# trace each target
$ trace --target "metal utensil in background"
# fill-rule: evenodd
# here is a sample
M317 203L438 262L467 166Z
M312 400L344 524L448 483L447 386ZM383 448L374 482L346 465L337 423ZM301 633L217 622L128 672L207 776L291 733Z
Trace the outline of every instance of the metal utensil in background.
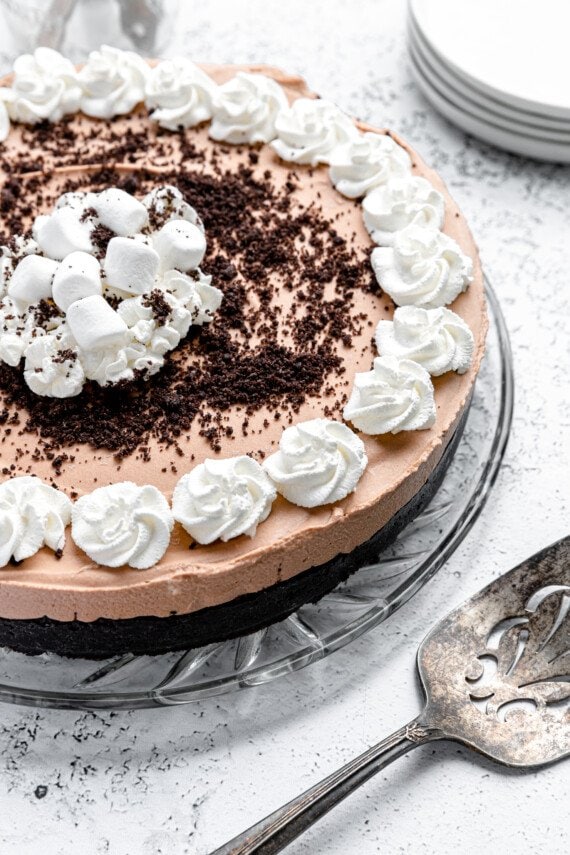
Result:
M427 702L420 716L254 826L215 851L212 855L271 855L281 850L365 781L411 749L434 740L451 739L476 750L502 764L514 767L536 767L570 756L570 536L536 554L480 592L441 621L424 640L418 651L418 667Z
M109 44L118 48L134 50L147 57L159 57L168 47L175 35L180 8L179 0L77 0L74 12L69 22L64 43L64 53L76 61L82 61L91 50L98 49L101 44Z
M130 38L135 49L148 56L155 48L159 26L164 12L163 3L158 0L120 0L120 17L123 33Z
M66 26L78 0L51 0L46 4L45 11L37 37L37 45L47 46L58 50L61 46Z
M118 48L135 50L146 56L159 56L173 39L179 10L179 0L47 0L0 0L0 50L2 59L11 62L21 53L32 52L37 46L46 46L59 50L76 62L84 61L91 50L98 49L101 44L109 44Z
M18 54L30 52L39 45L60 49L66 24L77 0L26 0L0 0L0 29L2 57L12 61Z

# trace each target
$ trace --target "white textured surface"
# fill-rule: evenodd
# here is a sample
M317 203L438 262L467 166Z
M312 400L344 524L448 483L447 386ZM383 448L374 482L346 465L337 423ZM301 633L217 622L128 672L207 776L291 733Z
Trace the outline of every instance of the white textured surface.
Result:
M513 432L503 469L486 509L466 541L438 576L384 626L327 660L269 686L181 708L118 714L84 714L3 707L0 721L0 850L7 855L66 855L70 852L103 855L203 855L416 714L420 704L413 666L415 649L432 622L495 576L569 530L570 438L569 353L570 169L517 159L467 138L433 113L422 99L411 80L405 49L403 0L268 3L264 0L221 0L208 4L191 4L181 43L196 60L269 61L305 75L315 89L364 119L399 130L440 170L470 221L507 316L515 357L517 396ZM371 855L375 853L475 853L481 851L566 854L570 772L568 763L532 773L503 770L451 744L418 749L383 772L289 848L290 855Z

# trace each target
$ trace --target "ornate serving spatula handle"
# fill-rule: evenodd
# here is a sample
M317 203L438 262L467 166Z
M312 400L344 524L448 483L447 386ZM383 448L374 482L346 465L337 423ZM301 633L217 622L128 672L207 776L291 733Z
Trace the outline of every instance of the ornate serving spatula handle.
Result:
M219 849L211 855L271 855L276 854L365 781L417 745L446 738L456 740L507 766L536 767L570 756L570 537L566 537L535 555L495 581L443 619L430 632L418 650L419 673L428 703L419 717ZM532 702L532 716L520 710L518 704ZM483 708L474 702L485 702Z
M418 745L444 737L440 730L428 727L418 718L354 759L296 798L215 851L211 855L272 855L279 852L338 803L386 766Z

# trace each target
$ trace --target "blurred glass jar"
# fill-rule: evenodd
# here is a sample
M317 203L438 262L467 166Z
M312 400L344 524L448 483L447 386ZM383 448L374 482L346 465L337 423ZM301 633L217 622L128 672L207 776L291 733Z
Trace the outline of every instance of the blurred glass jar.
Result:
M175 33L180 4L178 0L0 0L0 58L5 61L11 61L19 54L32 51L36 46L43 45L57 49L76 62L83 61L90 51L106 44L125 49L132 49L146 56L158 56L166 50Z

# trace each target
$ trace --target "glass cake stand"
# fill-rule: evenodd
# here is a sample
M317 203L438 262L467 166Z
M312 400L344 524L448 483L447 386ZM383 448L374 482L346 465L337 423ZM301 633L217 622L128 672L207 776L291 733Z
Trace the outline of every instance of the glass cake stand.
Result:
M374 564L364 566L316 604L306 605L280 623L241 638L183 652L152 656L123 655L106 661L72 660L49 654L33 657L0 648L0 701L31 706L76 709L124 709L176 705L261 684L304 667L345 646L386 619L411 598L444 564L476 521L494 484L508 439L513 408L513 378L510 345L502 313L490 282L486 280L490 322L486 354L476 385L463 436L439 490L426 509L405 528L394 543Z

